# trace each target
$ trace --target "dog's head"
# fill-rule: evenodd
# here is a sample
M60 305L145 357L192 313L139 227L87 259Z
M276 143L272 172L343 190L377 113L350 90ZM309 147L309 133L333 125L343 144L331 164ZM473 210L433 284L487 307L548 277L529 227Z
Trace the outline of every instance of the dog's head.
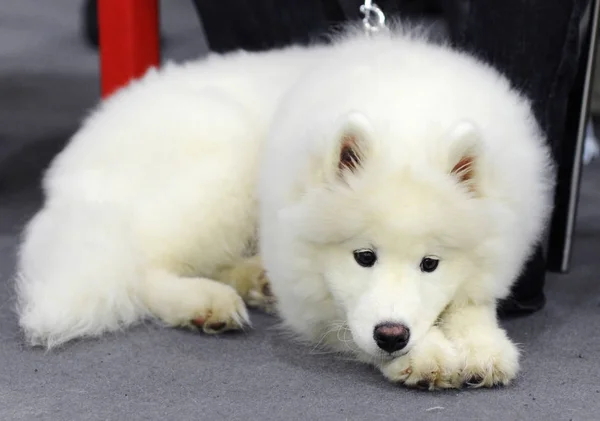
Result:
M335 145L319 164L321 179L318 186L307 190L297 204L286 211L286 218L299 237L300 248L310 255L312 271L319 275L351 331L353 342L364 352L374 357L397 356L409 351L436 321L445 308L459 296L467 281L476 278L486 264L483 240L491 237L485 201L480 195L478 166L481 155L479 132L472 123L458 122L436 139L429 139L418 153L406 146L406 156L398 158L397 145L391 147L390 139L380 142L370 123L363 115L352 113L344 117L334 133Z

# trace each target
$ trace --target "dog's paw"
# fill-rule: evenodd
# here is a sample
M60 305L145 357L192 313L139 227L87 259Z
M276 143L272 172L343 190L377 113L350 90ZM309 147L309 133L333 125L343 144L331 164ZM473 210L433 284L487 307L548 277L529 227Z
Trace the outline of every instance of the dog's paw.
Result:
M508 384L516 377L519 367L519 350L506 336L504 332L499 329L492 333L488 332L480 335L469 335L456 342L463 364L455 382L460 383L467 387L475 388L484 387L503 386Z
M246 292L242 296L249 307L257 308L271 314L275 314L275 298L271 291L270 284L265 271L261 266L253 266L247 265L242 273L238 281L243 286L238 290Z
M193 314L177 323L178 325L194 329L199 329L208 334L216 334L232 330L241 330L245 325L249 325L249 317L244 302L237 292L229 286L220 284L215 284L208 293L208 300L205 301L206 305L201 305L194 309Z
M256 308L271 314L275 313L275 298L271 291L269 280L259 258L254 257L239 262L221 271L219 275L219 280L228 284L234 287L249 307Z
M429 390L453 388L461 387L455 380L460 368L460 361L454 345L445 338L441 332L435 327L413 347L408 354L397 358L383 365L381 371L389 381L401 383L408 387Z

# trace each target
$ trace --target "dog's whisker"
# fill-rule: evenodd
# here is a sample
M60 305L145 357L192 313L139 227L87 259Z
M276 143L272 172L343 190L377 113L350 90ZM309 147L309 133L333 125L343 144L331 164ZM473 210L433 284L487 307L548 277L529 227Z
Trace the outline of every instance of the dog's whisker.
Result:
M345 322L339 320L335 320L328 325L328 329L324 331L320 338L315 345L314 345L309 353L312 354L320 354L333 353L329 351L316 352L321 345L330 334L334 332L339 331L340 328L344 326Z
M345 323L338 331L338 340L344 344L348 350L354 353L358 351L358 349L355 344L352 338L349 339L346 337L349 331L351 334L351 330ZM340 334L342 334L341 338L340 339Z

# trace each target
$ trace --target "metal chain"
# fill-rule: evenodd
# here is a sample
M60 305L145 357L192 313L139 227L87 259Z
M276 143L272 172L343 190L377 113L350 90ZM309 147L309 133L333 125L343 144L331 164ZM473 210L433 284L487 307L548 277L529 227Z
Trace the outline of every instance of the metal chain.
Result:
M363 20L362 20L365 31L370 34L371 33L377 32L385 27L385 16L382 10L371 0L365 0L363 5L360 6L360 11L364 16Z

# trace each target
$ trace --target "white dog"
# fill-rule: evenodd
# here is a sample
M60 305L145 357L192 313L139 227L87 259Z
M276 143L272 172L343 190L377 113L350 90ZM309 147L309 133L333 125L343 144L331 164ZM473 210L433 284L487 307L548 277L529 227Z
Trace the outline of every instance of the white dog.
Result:
M389 380L430 388L507 384L518 372L518 352L496 321L496 301L507 295L534 243L541 237L551 207L552 171L549 154L528 102L497 72L469 56L426 41L423 37L397 30L372 37L351 33L326 46L297 47L257 54L237 53L152 72L101 104L50 167L44 179L45 205L26 228L20 253L17 282L20 322L30 343L52 347L76 337L100 335L151 316L173 326L199 325L208 333L240 328L249 321L245 304L269 308L273 303L263 264L284 322L301 337L339 351L348 351L379 367Z

